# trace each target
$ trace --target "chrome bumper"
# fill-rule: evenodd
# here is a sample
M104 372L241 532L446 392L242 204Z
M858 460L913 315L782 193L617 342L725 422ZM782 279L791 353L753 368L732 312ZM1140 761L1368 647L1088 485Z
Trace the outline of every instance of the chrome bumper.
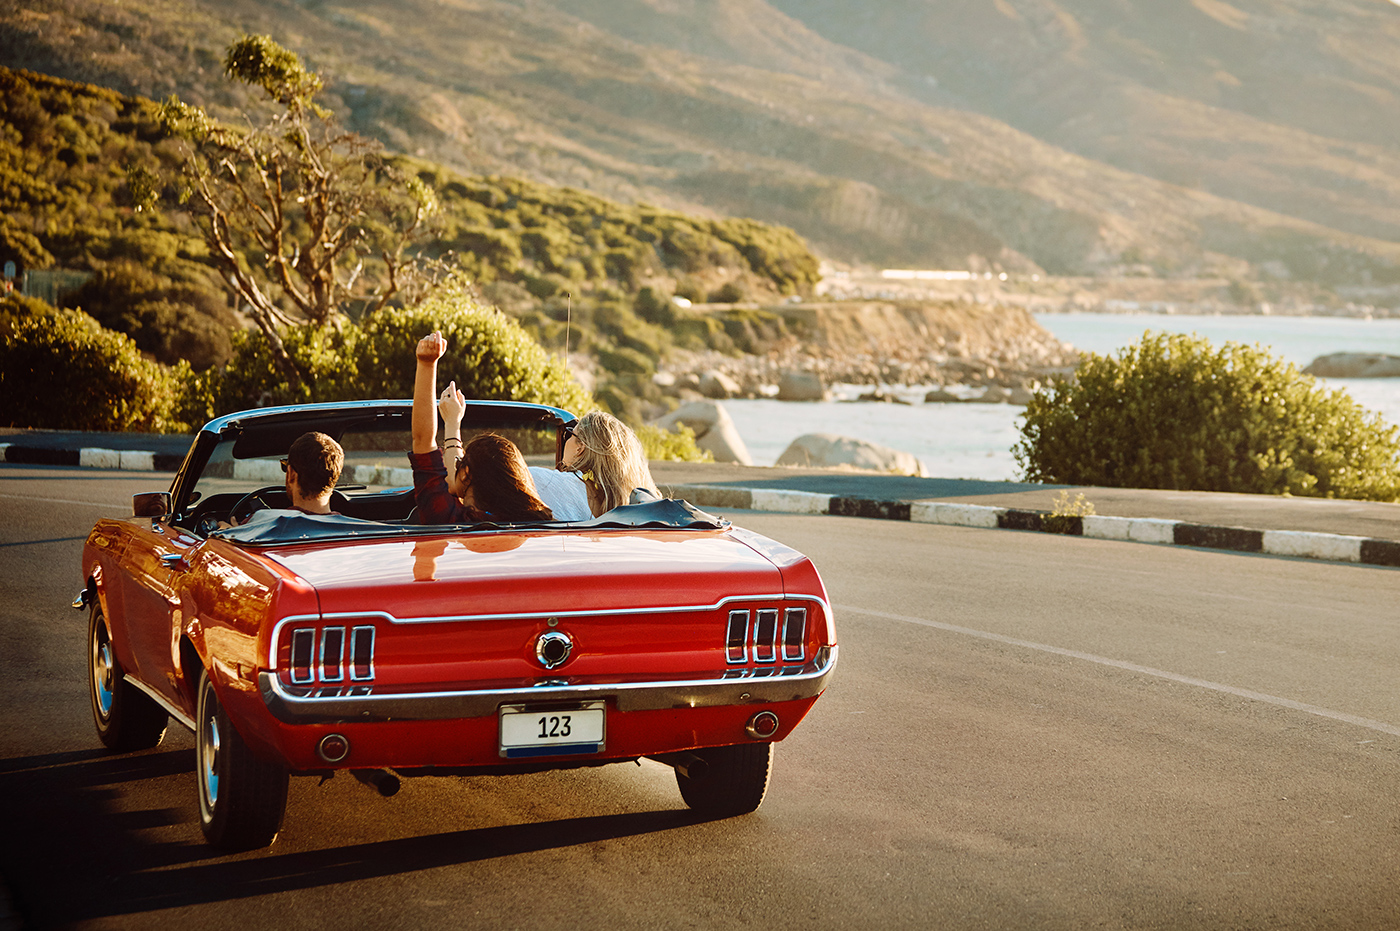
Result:
M371 688L306 690L287 688L276 676L265 671L258 674L262 698L274 717L285 724L301 724L407 720L440 720L494 716L501 704L610 700L619 712L764 704L815 698L824 690L837 662L838 647L821 647L813 661L803 666L734 670L713 678L656 682L575 684L549 679L537 686L520 688L375 694Z

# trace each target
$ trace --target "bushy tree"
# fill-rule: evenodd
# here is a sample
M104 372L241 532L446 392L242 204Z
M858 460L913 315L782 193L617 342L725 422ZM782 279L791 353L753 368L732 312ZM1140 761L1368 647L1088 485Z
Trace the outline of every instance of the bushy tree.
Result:
M468 398L506 400L549 404L575 411L593 409L593 400L569 373L561 358L547 354L512 318L479 302L463 279L453 277L436 290L433 296L410 308L385 307L358 324L346 323L338 328L307 325L283 328L279 333L287 351L307 378L294 382L282 376L266 342L246 333L236 336L234 356L215 388L216 413L272 404L375 398L400 398L412 396L417 340L435 329L447 336L449 350L439 366L439 382L454 380Z
M1014 454L1027 480L1069 484L1299 495L1393 501L1400 497L1400 445L1395 428L1362 408L1343 391L1329 391L1291 365L1258 348L1230 342L1217 349L1200 337L1149 333L1113 358L1091 354L1081 361L1072 380L1059 380L1031 400Z
M314 102L323 84L295 55L266 36L244 36L229 47L224 64L229 76L261 89L279 109L266 124L248 129L217 125L203 111L172 98L161 108L164 127L188 143L185 173L191 211L219 267L245 302L285 379L294 384L312 375L298 370L288 347L281 344L280 328L307 322L321 327L337 319L353 301L373 312L395 296L417 260L404 252L438 208L434 194L416 176L405 176L384 160L375 142L339 128L332 115ZM363 274L367 261L381 266L382 275ZM152 190L133 181L133 189Z
M103 328L87 314L66 310L43 311L8 299L0 303L0 397L4 397L3 418L7 426L97 431L184 432L190 425L182 420L184 395L197 380L187 365L168 367L144 358L130 337Z
M547 353L514 319L479 302L463 279L453 277L430 297L412 308L386 308L371 316L362 326L363 342L359 355L361 387L367 397L411 397L416 362L413 348L423 335L439 329L448 340L448 352L439 365L439 382L454 380L468 398L505 400L549 404L577 412L593 409L596 405L568 370L562 358Z

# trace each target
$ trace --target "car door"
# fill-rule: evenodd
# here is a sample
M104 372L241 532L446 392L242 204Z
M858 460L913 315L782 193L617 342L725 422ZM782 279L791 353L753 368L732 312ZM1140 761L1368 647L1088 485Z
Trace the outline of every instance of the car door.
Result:
M124 630L129 642L134 668L127 669L143 683L181 710L189 703L180 686L179 637L184 621L177 589L180 577L187 571L190 551L201 542L200 538L167 523L163 517L133 519L130 538L122 558Z

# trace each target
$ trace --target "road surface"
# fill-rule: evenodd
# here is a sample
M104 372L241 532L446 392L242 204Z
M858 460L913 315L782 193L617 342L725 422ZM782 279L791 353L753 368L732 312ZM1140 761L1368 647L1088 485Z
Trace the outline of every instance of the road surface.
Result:
M77 591L80 542L98 515L126 513L132 492L161 489L169 476L0 465L0 864L21 913L34 928L756 928L1400 928L1400 638L1397 634L1400 571L1140 544L863 519L732 512L733 519L809 553L823 573L836 609L842 656L833 685L804 724L778 748L769 798L754 816L705 822L686 812L669 769L650 763L529 777L406 780L398 796L384 800L349 777L293 779L284 832L269 850L224 857L203 844L197 821L191 736L175 724L157 750L119 757L103 752L91 726L85 677L85 616L66 606Z

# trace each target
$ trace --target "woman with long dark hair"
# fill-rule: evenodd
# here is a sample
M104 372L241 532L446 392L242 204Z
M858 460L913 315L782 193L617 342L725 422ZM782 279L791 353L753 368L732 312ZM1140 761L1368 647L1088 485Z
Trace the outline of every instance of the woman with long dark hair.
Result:
M446 339L436 331L420 340L416 349L417 364L412 413L412 452L408 455L413 471L418 520L424 524L480 521L517 522L553 520L552 511L540 500L521 451L507 438L493 434L480 434L464 446L459 434L466 401L452 382L444 391L440 402L445 428L442 448L437 445L436 374L437 362L446 350Z

